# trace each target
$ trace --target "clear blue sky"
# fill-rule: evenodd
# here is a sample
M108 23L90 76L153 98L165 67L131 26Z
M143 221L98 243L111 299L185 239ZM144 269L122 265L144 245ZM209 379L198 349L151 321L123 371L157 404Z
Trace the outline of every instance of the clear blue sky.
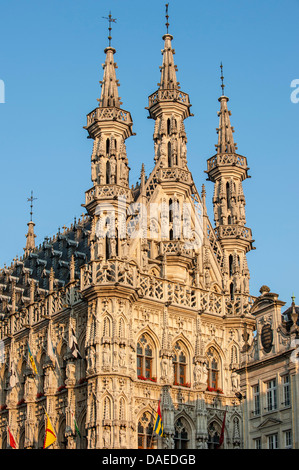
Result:
M9 264L14 256L23 254L30 209L27 200L32 189L36 197L34 215L37 243L57 232L58 227L69 224L83 212L84 192L91 187L90 172L90 159L92 144L83 128L86 123L86 115L97 106L103 70L104 50L107 44L107 22L101 17L108 16L110 9L117 22L113 27L112 45L118 50L115 57L123 107L132 113L136 135L127 141L131 184L137 182L143 161L148 175L153 167L153 121L147 118L147 98L157 87L160 77L162 37L165 31L165 1L109 0L53 0L45 2L34 0L12 0L1 4L0 29L0 78L5 84L5 103L0 104L1 198L0 265ZM298 280L299 253L298 234L299 230L298 213L298 137L299 105L291 102L291 80L299 79L298 40L299 0L211 0L207 2L191 0L179 1L169 0L170 30L174 37L175 59L182 91L189 93L194 115L186 121L188 140L188 164L198 188L206 184L209 214L213 221L212 202L213 184L206 181L206 160L214 154L217 135L220 82L220 61L224 63L225 91L230 98L229 105L239 153L247 157L252 177L243 184L246 200L247 225L252 229L256 250L248 254L252 295L258 295L261 285L266 284L289 305L292 292L299 297Z

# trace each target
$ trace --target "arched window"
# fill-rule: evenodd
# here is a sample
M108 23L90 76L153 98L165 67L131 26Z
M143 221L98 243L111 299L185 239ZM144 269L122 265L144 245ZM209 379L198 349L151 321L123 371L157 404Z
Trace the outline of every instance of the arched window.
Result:
M169 137L170 133L170 119L167 119L167 134Z
M233 345L231 348L231 364L237 364L238 362L238 351L236 345Z
M150 340L148 336L142 335L137 345L137 374L138 378L143 379L153 379L153 344Z
M216 390L219 388L220 384L220 360L219 356L214 348L210 348L208 351L207 355L208 359L208 387L213 388L211 389Z
M168 153L168 166L170 167L172 166L171 162L172 164L171 151L171 144L172 143L168 142L168 147L167 145Z
M109 184L110 182L110 164L109 159L106 163L106 184Z
M111 401L109 397L105 397L103 405L103 419L106 420L110 420L112 419L111 412Z
M27 363L24 361L23 361L19 375L20 382L19 383L20 387L19 388L19 395L18 393L19 401L20 401L24 399L25 388L26 374L25 374L27 367Z
M66 428L66 421L67 420L63 419L60 424L58 432L58 441L59 449L66 449L67 441L65 434Z
M23 428L20 433L19 441L18 446L19 449L24 449L25 439L25 428Z
M217 449L219 445L220 433L220 428L218 424L214 422L213 422L209 425L208 430L208 448L211 449Z
M111 335L111 321L109 317L107 315L104 319L103 326L103 336L106 337L110 337Z
M45 374L44 365L46 361L46 356L44 352L41 356L39 367L40 371L39 391L41 393L45 392L44 391Z
M110 150L110 140L108 137L106 140L106 154L108 157Z
M60 354L60 361L59 361L61 365L60 370L61 370L61 374L59 374L60 378L60 386L61 386L65 385L66 377L66 361L67 345L64 343L61 349Z
M169 222L173 222L173 203L172 199L169 199Z
M226 184L226 192L227 206L229 209L230 203L229 205L230 197L230 186L228 181Z
M186 372L187 374L187 363L186 354L183 347L182 346L178 341L174 346L173 361L174 383L174 385L185 385L187 381Z
M153 417L149 412L145 412L139 420L138 423L138 449L152 449L153 447Z
M125 401L123 397L121 397L119 401L119 419L120 421L124 421L126 418L126 416Z
M123 318L120 318L119 322L118 333L120 338L125 338L125 323Z
M41 426L38 433L38 449L43 449L44 440L45 438L45 427L44 423L41 423Z
M233 273L233 256L231 255L229 255L229 276L232 277Z
M190 439L189 434L181 419L178 419L176 423L175 424L175 436L174 434L175 449L188 449Z
M234 285L232 281L230 284L230 300L233 301L234 299Z

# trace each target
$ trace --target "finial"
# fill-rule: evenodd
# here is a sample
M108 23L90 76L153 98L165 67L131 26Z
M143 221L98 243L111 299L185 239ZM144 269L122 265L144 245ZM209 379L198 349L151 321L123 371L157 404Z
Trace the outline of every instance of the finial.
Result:
M33 201L37 199L38 198L34 198L33 195L33 191L31 191L31 197L26 199L28 200L26 201L31 202L30 207L31 211L30 212L30 220L32 223L33 209Z
M165 18L166 16L166 21L165 26L166 24L167 34L168 34L169 23L168 21L169 17L168 12L168 8L169 4L168 3L164 6L166 7L166 11Z
M111 40L112 38L111 33L112 29L111 24L112 22L116 23L116 19L111 17L111 10L108 17L104 17L102 18L107 19L109 24L108 28L108 32L109 48L111 45Z
M292 303L295 304L295 299L294 292L291 298L292 298Z
M221 83L222 92L222 96L224 96L224 88L225 86L223 82L224 79L223 74L223 68L222 61L220 66L221 70L221 78L220 76L221 80L222 84Z

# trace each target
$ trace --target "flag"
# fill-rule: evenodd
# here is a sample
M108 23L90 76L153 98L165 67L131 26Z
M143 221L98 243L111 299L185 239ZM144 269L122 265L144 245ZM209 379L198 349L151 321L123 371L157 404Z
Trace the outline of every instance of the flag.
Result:
M160 402L159 400L157 412L154 425L154 430L158 436L163 436L163 425L161 412L160 407Z
M17 374L15 365L14 361L12 361L11 366L9 382L10 387L13 388L14 388L18 381L17 378Z
M48 447L55 442L57 438L54 430L49 417L47 413L46 412L47 418L46 431L45 436L44 443L43 447L44 449Z
M38 375L38 373L36 365L32 354L29 346L29 342L28 344L28 351L29 357L31 364L33 370L36 375Z
M219 440L219 443L217 447L218 449L221 446L224 441L224 435L225 423L226 415L226 411L225 411L222 425L221 432Z
M53 345L51 337L50 327L49 329L48 327L47 349L47 353L52 362L57 364L59 366L58 362Z
M70 348L73 356L77 359L78 358L82 359L82 357L79 350L77 342L73 328L71 328L71 329Z
M74 422L75 430L79 437L81 438L81 434L78 427L74 414L72 413L74 420Z
M9 428L10 427L7 427L8 435L9 446L12 448L16 449L17 447L16 448L16 443L14 438Z

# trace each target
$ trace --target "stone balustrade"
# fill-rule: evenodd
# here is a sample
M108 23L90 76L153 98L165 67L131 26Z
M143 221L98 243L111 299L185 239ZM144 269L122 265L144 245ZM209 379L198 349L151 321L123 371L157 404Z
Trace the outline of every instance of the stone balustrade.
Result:
M155 92L149 96L149 107L153 106L155 104L160 101L172 101L174 100L187 105L189 106L190 105L189 98L188 94L184 93L179 90L175 89L160 89Z
M240 238L248 241L252 240L252 234L251 229L241 225L223 225L215 228L215 232L218 238L221 239L236 238Z
M217 154L207 160L208 172L217 167L218 166L223 166L227 165L229 166L233 165L247 169L247 158L236 154Z
M106 121L114 120L125 123L129 125L133 123L129 112L121 109L115 108L99 108L99 107L90 112L87 116L87 127L91 125L97 121L103 121L108 120Z

